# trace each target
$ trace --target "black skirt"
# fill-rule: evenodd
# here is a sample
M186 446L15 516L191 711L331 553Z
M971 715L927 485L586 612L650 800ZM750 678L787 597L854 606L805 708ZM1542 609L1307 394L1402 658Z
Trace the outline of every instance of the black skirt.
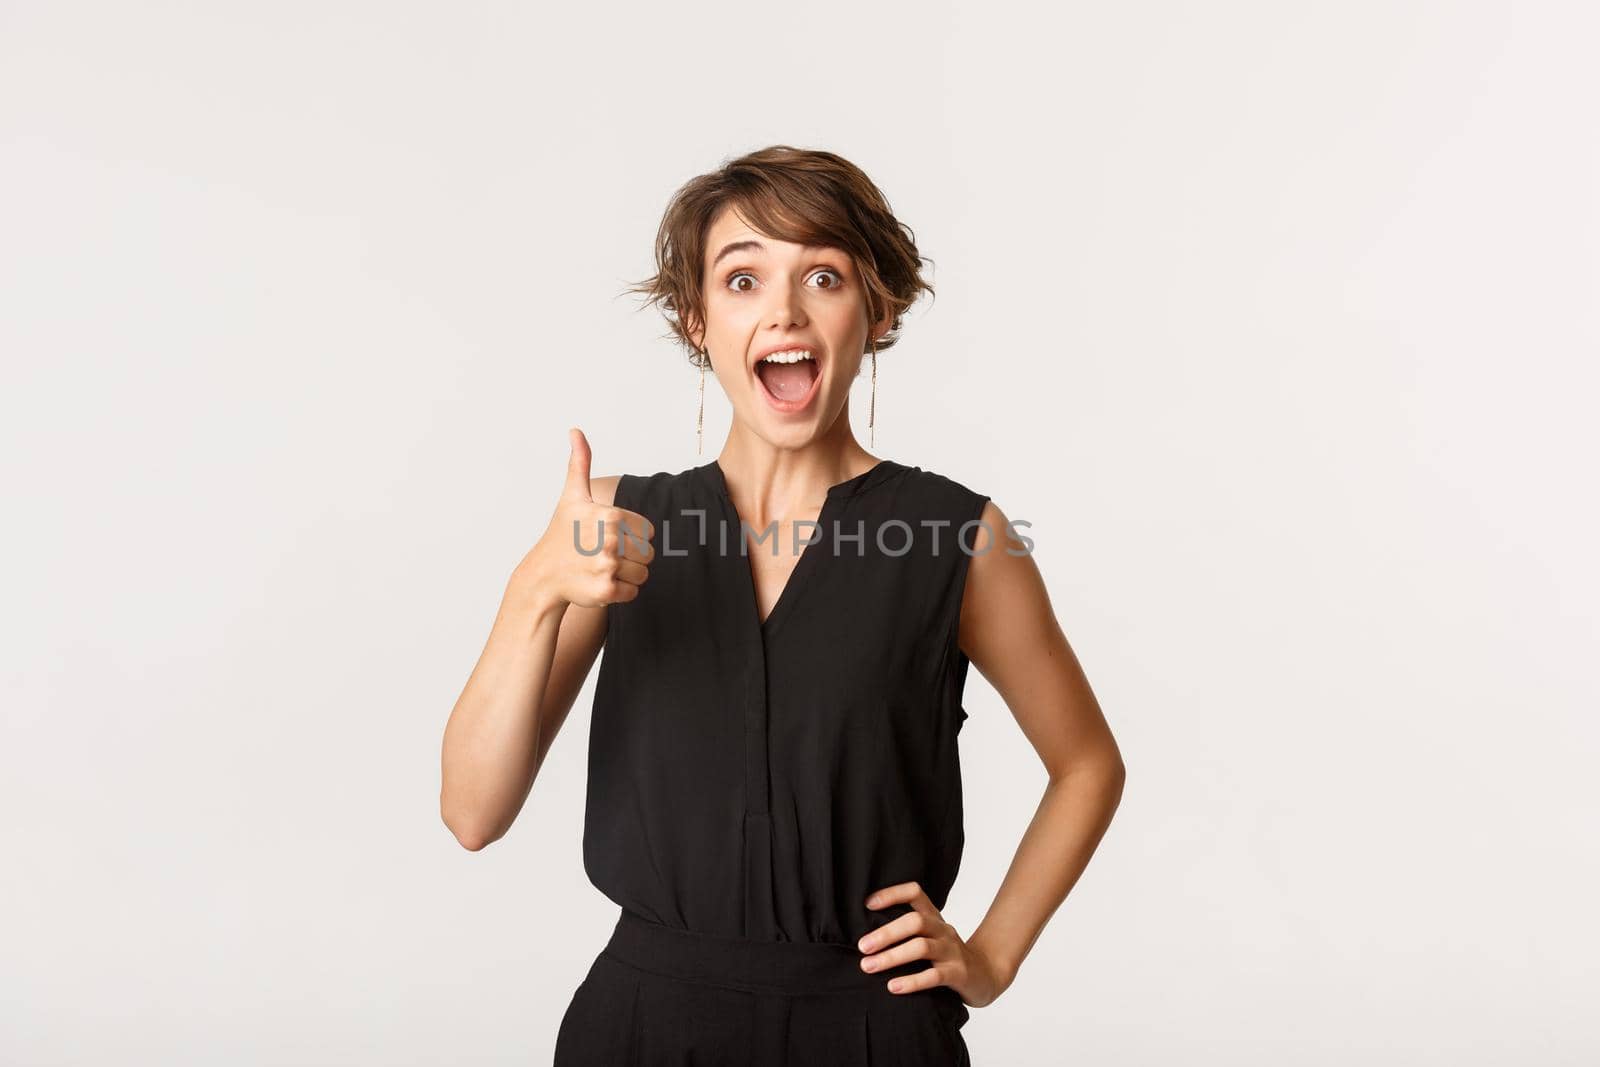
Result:
M831 1067L969 1067L971 1061L960 1029L969 1018L967 1006L948 985L898 995L887 990L889 978L924 970L929 961L919 960L873 974L860 970L861 953L846 945L810 942L756 941L707 935L665 926L623 910L611 937L575 993L559 1026L554 1067L771 1067L827 1065Z

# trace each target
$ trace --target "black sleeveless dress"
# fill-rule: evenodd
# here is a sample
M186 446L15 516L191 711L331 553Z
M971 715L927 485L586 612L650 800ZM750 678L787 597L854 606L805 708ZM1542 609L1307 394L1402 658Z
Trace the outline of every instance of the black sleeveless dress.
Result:
M907 904L871 911L864 902L873 890L915 879L941 910L957 874L964 842L958 744L968 660L958 647L959 609L986 497L936 473L884 459L868 471L830 488L815 527L797 532L804 549L768 619L760 621L748 552L794 551L771 532L742 527L718 464L619 479L614 503L651 519L656 557L635 601L611 605L591 724L583 855L589 880L621 908L617 928L570 1003L557 1038L556 1067L586 1064L963 1064L966 1007L949 987L893 995L887 980L926 968L926 959L875 973L860 971L859 937L910 910Z

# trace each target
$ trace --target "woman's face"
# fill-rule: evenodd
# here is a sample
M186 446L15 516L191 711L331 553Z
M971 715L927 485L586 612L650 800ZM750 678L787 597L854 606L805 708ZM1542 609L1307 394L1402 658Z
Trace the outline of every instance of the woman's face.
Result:
M697 342L710 352L712 367L732 403L735 416L760 437L780 447L799 448L816 439L833 426L847 403L851 384L859 373L867 338L865 291L847 252L830 247L811 248L771 238L752 229L731 209L724 209L709 229L703 280L707 323ZM770 351L806 351L811 357L781 364L762 361ZM887 316L874 333L878 337L890 326Z

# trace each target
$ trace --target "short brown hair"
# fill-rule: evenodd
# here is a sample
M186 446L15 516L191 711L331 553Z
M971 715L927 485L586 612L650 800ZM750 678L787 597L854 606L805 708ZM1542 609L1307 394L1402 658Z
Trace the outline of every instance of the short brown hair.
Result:
M911 228L896 220L884 195L859 167L831 152L775 144L724 163L720 169L691 179L673 195L662 219L655 244L656 275L623 291L644 294L643 305L657 304L669 320L673 336L688 350L690 361L699 364L689 325L705 321L703 282L706 237L712 223L724 207L731 206L755 228L776 239L807 245L827 245L847 251L865 285L869 328L892 310L892 328L874 347L881 352L896 344L904 313L915 302L920 291L935 292L920 272L922 263Z

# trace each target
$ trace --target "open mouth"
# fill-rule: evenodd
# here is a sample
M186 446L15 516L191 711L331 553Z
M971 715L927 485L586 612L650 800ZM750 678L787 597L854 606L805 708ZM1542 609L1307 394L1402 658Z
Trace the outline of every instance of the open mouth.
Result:
M780 407L789 408L803 406L810 397L821 372L815 357L809 353L791 352L778 354L756 362L755 373L768 397Z

